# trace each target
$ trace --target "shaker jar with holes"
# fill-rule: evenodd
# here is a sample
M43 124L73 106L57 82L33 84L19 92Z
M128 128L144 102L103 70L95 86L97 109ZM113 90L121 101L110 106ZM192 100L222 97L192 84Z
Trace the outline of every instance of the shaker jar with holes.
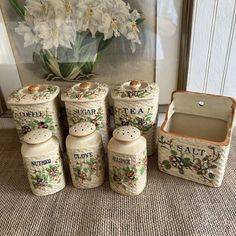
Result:
M65 187L65 180L63 168L62 161L60 154L59 142L58 142L57 138L52 136L52 132L47 129L37 129L27 133L23 138L23 142L21 150L22 155L24 164L27 174L31 189L34 194L38 196L43 196L55 193L61 190Z
M81 122L76 124L69 129L69 134L66 140L67 156L68 154L70 171L74 187L79 188L87 189L88 188L94 188L99 186L103 184L104 180L105 171L104 160L104 153L101 135L96 129L95 123L87 122Z
M112 97L114 104L114 110L115 126L117 127L131 125L136 127L140 130L142 134L147 140L147 149L148 157L154 153L155 141L155 135L157 119L158 106L159 92L159 87L155 84L134 80L132 81L123 83L122 85L114 88L112 92Z
M91 82L84 82L75 85L63 93L61 98L65 103L66 110L69 127L71 127L75 124L81 122L91 122L95 124L96 128L100 133L102 137L104 147L106 148L109 138L108 118L108 114L107 97L109 89L107 85L101 83Z
M35 129L48 129L52 131L54 136L58 138L62 151L64 148L64 140L63 129L60 120L59 106L58 95L60 90L58 86L53 85L41 84L36 84L27 86L12 92L8 100L8 104L9 104L12 111L16 126L17 132L21 141L23 140L23 136L29 132Z
M130 126L124 126L116 129L113 133L113 138L109 141L108 148L109 177L111 189L116 192L125 195L137 195L141 193L144 189L146 185L147 175L147 161L146 140L141 134L140 130L134 127Z

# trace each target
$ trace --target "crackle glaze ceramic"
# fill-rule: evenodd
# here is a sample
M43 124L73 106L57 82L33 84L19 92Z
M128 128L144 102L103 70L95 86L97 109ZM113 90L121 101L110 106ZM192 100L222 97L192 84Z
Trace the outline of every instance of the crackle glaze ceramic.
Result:
M79 188L94 188L99 186L103 184L104 180L105 171L104 160L104 153L102 139L100 133L96 129L96 125L90 122L81 122L76 124L69 129L69 134L66 140L67 156L68 154L70 171L74 187Z
M67 116L69 127L71 127L75 124L79 122L84 122L86 121L94 123L96 125L96 129L99 131L102 136L103 144L106 149L109 138L108 114L107 97L109 89L107 85L101 83L93 82L84 82L75 85L63 93L61 98L65 103Z
M147 173L147 150L146 140L141 134L140 130L132 126L123 126L114 130L113 134L113 138L109 141L108 148L109 177L111 189L116 192L122 194L131 196L140 194L144 189L146 185Z
M142 134L147 140L147 151L148 155L153 155L155 147L154 145L157 117L158 108L159 90L158 86L155 84L149 84L149 83L136 80L124 83L120 86L114 88L112 92L112 97L114 104L114 112L115 126L118 127L126 125L131 125L136 127L141 130Z
M63 168L62 161L60 154L59 142L56 137L52 137L52 132L47 129L36 129L29 132L23 137L23 142L21 150L22 155L24 164L27 174L31 189L34 194L38 196L43 196L55 193L61 190L65 187L65 180Z
M60 122L60 116L58 104L58 95L60 90L58 86L53 85L41 84L42 85L35 84L17 90L13 92L10 96L8 100L8 104L10 105L13 115L15 121L16 127L19 137L22 142L23 136L32 130L41 128L44 129L48 129L52 131L54 136L58 138L62 151L64 148L64 135L62 126Z
M222 182L227 162L232 135L235 108L236 104L234 98L205 94L186 92L174 92L172 101L168 109L165 120L160 129L158 147L158 161L159 169L164 172L175 176L213 187L219 187Z

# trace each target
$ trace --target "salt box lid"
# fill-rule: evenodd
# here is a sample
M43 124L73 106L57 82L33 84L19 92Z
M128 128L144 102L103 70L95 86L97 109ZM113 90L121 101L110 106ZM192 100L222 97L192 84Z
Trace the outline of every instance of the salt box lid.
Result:
M43 103L48 102L56 98L60 91L59 87L55 85L43 84L31 84L33 85L26 86L11 93L8 100L8 104L13 105L22 105L39 104Z
M96 127L95 124L94 124L90 122L81 122L79 123L78 123L73 126L69 129L69 133L73 136L80 137L84 137L89 135L95 132L96 131Z
M113 136L116 140L121 141L123 141L128 142L137 140L141 135L141 133L139 129L135 127L131 126L121 126L113 131Z
M109 89L107 85L102 83L94 82L83 82L75 85L63 93L61 97L62 101L71 102L79 102L77 101L83 102L87 102L88 100L92 100L96 101L97 100L104 100L108 93Z
M32 144L38 144L43 143L49 140L52 136L52 132L50 130L46 129L36 129L34 130L29 132L25 135L23 139L25 143Z
M133 81L126 82L121 85L116 87L113 89L111 94L113 99L130 100L142 100L151 99L156 96L159 96L159 89L158 85L154 83L150 83L138 80L131 80Z

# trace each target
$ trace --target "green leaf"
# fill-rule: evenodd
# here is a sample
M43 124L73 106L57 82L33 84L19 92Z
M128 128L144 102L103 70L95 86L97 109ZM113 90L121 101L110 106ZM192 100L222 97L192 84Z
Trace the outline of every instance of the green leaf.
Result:
M142 176L143 174L145 170L145 169L146 168L142 167L141 166L140 173Z
M213 166L209 166L209 169L214 169L218 167L215 165L211 165Z
M209 173L208 175L210 179L214 179L215 177L216 176L212 173Z
M98 48L98 52L100 52L106 49L112 42L115 37L113 36L109 39L104 40L103 38L100 40Z
M143 18L139 18L141 19L136 20L136 24L138 25L142 23L145 19Z
M23 21L25 16L25 11L24 7L21 6L17 0L9 0L10 3L15 10L18 15L22 18Z
M191 167L193 163L190 159L191 158L185 158L181 161L183 161L185 167Z
M171 167L171 166L168 160L163 160L162 164L166 169L170 169Z
M179 173L183 175L184 174L184 170L183 169L179 169Z
M174 150L172 150L170 151L173 156L176 156L177 154L178 153Z
M67 78L73 70L76 65L75 63L59 63L59 65L60 71L63 77Z

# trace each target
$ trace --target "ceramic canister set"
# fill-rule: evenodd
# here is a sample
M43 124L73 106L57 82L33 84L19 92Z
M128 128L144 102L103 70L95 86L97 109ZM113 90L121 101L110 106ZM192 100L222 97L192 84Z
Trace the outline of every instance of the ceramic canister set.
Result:
M123 84L114 88L111 93L114 106L114 117L115 129L109 142L108 86L104 84L95 82L85 82L75 85L62 93L61 98L65 103L69 130L69 134L66 139L66 148L72 181L74 187L83 189L97 187L103 184L105 177L105 154L108 154L109 178L111 189L118 193L126 195L138 195L145 189L147 178L147 157L154 154L158 145L158 164L160 170L169 174L214 187L220 186L222 182L226 165L232 133L235 104L234 99L226 97L185 92L175 92L164 122L160 130L157 146L155 140L158 105L159 89L157 85L135 80ZM65 150L63 130L60 120L58 101L59 87L45 84L27 86L12 93L8 102L12 109L18 134L22 143L22 156L32 191L35 195L42 196L58 192L65 187L65 181L61 153ZM215 117L222 123L217 123L218 131L208 130L211 135L205 136L195 130L183 125L193 122L198 126L202 119L212 119L209 123L219 122ZM215 100L221 106L215 107Z

